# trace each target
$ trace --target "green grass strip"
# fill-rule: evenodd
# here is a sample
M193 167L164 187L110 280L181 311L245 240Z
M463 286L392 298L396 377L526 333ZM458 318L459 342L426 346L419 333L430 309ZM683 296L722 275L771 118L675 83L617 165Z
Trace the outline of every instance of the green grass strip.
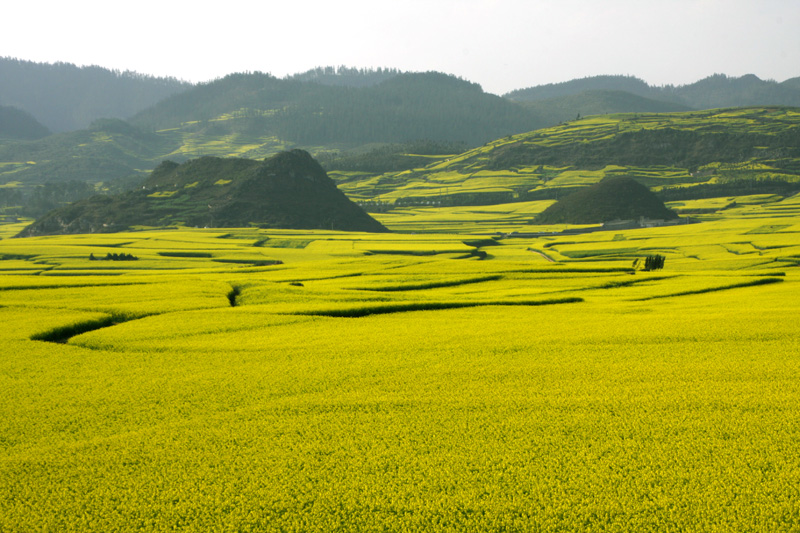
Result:
M111 315L99 319L89 320L55 328L30 336L31 340L43 341L62 344L67 343L69 339L80 334L111 326L119 323L125 320L117 316Z
M110 283L65 283L53 284L31 285L18 285L0 286L0 291L29 290L56 289L69 289L76 288L99 287L127 286L134 285L146 285L146 282L114 282ZM85 276L110 275L103 273L98 274L94 272L90 274L71 274L67 273L58 275L69 276ZM119 275L123 273L118 274L114 273L113 275Z
M782 282L785 280L781 278L777 278L771 277L769 278L763 278L752 281L716 287L681 292L647 297L633 300L634 301L644 301L656 299L699 294L722 291L732 289L764 285Z
M433 282L399 285L387 286L372 288L358 288L354 290L388 292L411 291L450 287L492 281L496 281L502 279L503 275L491 275L481 277L466 279L449 281Z
M214 256L210 253L206 252L170 252L162 251L156 254L163 257L180 258L211 258Z
M429 302L395 303L349 309L338 309L319 311L296 312L295 315L320 316L354 318L363 317L371 315L417 311L454 309L487 306L539 306L583 302L583 298L571 297L566 298L530 301L521 301L517 302L503 301L469 302Z

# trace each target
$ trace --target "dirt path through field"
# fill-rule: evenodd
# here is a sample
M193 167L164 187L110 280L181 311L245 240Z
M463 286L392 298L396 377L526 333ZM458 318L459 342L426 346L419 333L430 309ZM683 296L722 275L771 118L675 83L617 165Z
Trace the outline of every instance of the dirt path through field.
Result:
M556 262L556 261L543 252L541 251L529 248L528 250L538 255L539 255L547 261L550 262Z

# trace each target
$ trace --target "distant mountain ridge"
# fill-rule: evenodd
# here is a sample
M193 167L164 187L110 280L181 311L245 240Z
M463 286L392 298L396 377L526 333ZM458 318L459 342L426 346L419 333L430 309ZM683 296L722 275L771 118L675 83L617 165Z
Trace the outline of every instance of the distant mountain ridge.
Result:
M0 57L0 104L19 108L31 114L41 123L54 132L74 131L88 127L90 123L99 118L127 118L139 111L173 94L187 89L192 84L172 78L161 78L130 72L120 72L96 66L79 67L69 63L39 63L7 57Z
M314 82L324 85L345 86L358 88L372 86L392 78L403 73L403 72L397 69L389 68L354 68L343 66L336 67L330 66L325 67L318 67L304 72L287 76L286 79L299 81Z
M220 132L271 132L279 138L303 145L353 144L403 142L421 139L481 144L501 136L528 131L545 125L534 113L501 97L484 92L479 85L453 76L436 72L392 74L378 83L363 86L331 85L291 78L280 79L265 73L233 74L175 95L132 117L131 122L142 129L159 130L177 127L189 121L207 121L199 127L214 127Z
M282 79L260 72L233 74L207 83L170 85L177 80L63 64L48 65L0 58L0 104L10 109L7 88L39 102L39 109L53 111L52 121L78 116L84 121L97 116L80 129L66 132L50 127L55 134L32 130L32 121L0 117L0 186L0 208L19 215L37 216L50 207L79 197L92 190L115 192L136 185L165 158L179 162L206 156L260 159L294 148L309 150L351 187L361 171L375 176L423 167L438 155L445 159L469 148L594 115L626 113L673 113L690 110L693 106L714 107L722 102L795 101L800 91L800 77L777 84L750 76L739 78L715 75L685 87L651 87L640 79L627 76L603 76L534 88L532 99L517 101L484 92L479 84L438 72L412 73L389 69L358 69L346 67L321 67ZM679 147L692 146L691 132L624 135L617 142L636 139L630 150L671 142ZM478 165L493 172L515 161L536 161L538 147L518 148ZM555 148L544 155L550 162L568 155L564 165L572 165L574 156L599 158L590 152L600 145ZM677 158L658 152L653 157L669 164L694 165L684 154ZM154 86L165 85L169 96L155 100ZM411 175L393 176L391 188L398 186ZM527 195L521 183L513 187L514 197ZM724 155L724 145L707 151ZM113 118L130 112L127 119Z
M508 99L518 102L531 102L576 95L588 91L604 90L622 91L645 98L687 106L693 109L710 109L715 108L778 105L783 106L800 106L800 79L793 78L780 83L768 80L762 80L751 74L739 77L730 77L723 74L715 74L691 84L681 85L651 86L642 80L632 76L596 76L515 90L503 95Z

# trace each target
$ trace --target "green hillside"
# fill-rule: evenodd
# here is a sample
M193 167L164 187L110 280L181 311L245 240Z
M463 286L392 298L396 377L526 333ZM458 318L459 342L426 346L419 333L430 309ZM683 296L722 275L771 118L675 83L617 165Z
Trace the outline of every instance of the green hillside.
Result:
M42 138L50 134L50 131L33 117L30 113L14 107L8 106L0 106L0 139L8 139L29 140Z
M527 108L534 112L551 125L573 120L582 116L621 113L658 113L688 111L692 110L689 106L672 102L650 98L620 90L603 90L597 89L547 99L523 102Z
M514 201L554 199L609 176L631 176L656 190L671 185L703 184L703 198L721 191L737 180L778 186L763 191L750 189L736 194L777 193L784 184L798 181L798 124L796 108L763 107L663 113L683 108L679 105L605 88L521 105L483 92L479 86L454 77L436 73L390 73L384 80L358 87L327 85L301 79L278 79L263 73L232 75L169 98L127 122L116 119L97 120L87 130L51 135L34 141L0 140L0 210L7 214L37 217L52 208L95 192L117 192L139 184L163 159L179 162L205 156L263 159L285 150L301 148L316 156L350 198L377 205L479 205ZM540 130L535 127L569 116L569 122ZM586 114L620 110L648 110L597 116ZM486 145L464 152L465 148L489 141Z
M724 195L727 187L739 186L742 181L772 186L776 183L797 185L800 180L800 109L761 107L660 114L622 114L588 117L554 127L502 138L483 146L420 168L355 179L345 173L339 176L342 189L352 197L375 203L386 202L398 205L474 205L526 200L554 199L608 177L629 176L656 190L702 184L706 197L710 187Z
M402 142L419 139L466 142L471 145L481 144L503 135L527 131L545 125L535 114L506 99L483 92L479 85L451 76L435 72L398 74L372 86L354 87L329 85L298 79L279 79L264 73L235 74L197 87L169 98L133 117L130 121L139 127L156 131L186 127L189 123L196 130L215 135L270 134L284 140L306 146L321 145L356 145L379 142Z
M332 86L298 78L279 79L266 74L232 74L170 97L133 117L128 123L118 120L95 120L88 129L55 135L33 142L0 141L0 182L38 183L74 180L106 182L135 173L143 175L165 158L181 161L203 156L262 158L293 147L303 147L315 153L350 150L361 146L428 139L443 142L458 142L474 146L504 135L532 130L543 125L535 115L504 99L483 92L478 85L439 73L395 74L380 83L364 87ZM76 168L75 160L87 162Z
M198 86L164 100L126 122L118 119L97 119L85 130L56 134L34 141L0 140L0 187L0 209L28 216L38 216L56 204L36 200L41 197L60 197L71 200L81 195L89 182L96 191L116 191L138 183L165 158L179 162L205 156L262 159L288 149L301 148L321 157L332 154L352 155L387 144L423 140L460 146L458 152L507 134L528 131L543 125L531 111L500 97L483 92L479 85L439 73L402 74L391 71L352 73L336 73L343 81L358 78L376 82L362 86L326 85L307 77L279 79L263 73L236 74ZM71 191L67 196L53 193L66 187ZM397 168L396 162L379 171Z
M529 102L559 98L576 95L588 91L620 91L630 94L645 97L652 94L653 90L645 81L632 76L610 75L595 76L571 80L559 83L554 83L519 89L507 93L505 97L512 100L522 102Z
M0 103L13 106L28 112L53 132L65 132L86 128L94 121L101 118L127 118L169 96L189 88L192 84L168 77L155 77L127 71L123 72L95 66L78 66L68 63L40 63L7 57L0 57Z
M596 184L573 192L547 208L535 218L536 223L545 224L593 224L619 220L628 220L641 218L670 220L678 218L677 214L667 208L649 189L632 178L617 177L604 180Z
M795 78L780 83L773 80L762 80L751 74L739 77L730 77L723 74L714 74L691 84L681 85L652 86L640 79L630 76L596 76L515 90L505 95L508 99L519 102L533 102L576 95L588 91L622 91L645 98L683 105L695 109L773 105L778 106L800 106L800 89Z
M118 195L97 195L49 212L23 231L22 236L80 233L103 233L127 230L135 226L161 226L180 225L200 227L245 227L253 224L263 227L382 232L385 228L344 196L316 161L308 153L301 150L280 153L262 162L248 159L206 157L179 164L167 160L154 170L141 188Z

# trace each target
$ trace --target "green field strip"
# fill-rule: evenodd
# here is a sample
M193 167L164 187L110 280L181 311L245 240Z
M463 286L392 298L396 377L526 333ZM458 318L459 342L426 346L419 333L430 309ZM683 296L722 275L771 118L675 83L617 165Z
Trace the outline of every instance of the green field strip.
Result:
M138 282L122 282L96 283L71 283L47 284L35 284L0 285L0 291L34 290L55 289L78 288L103 287L117 286L146 285L146 282L136 281Z
M414 291L450 287L495 281L502 279L503 275L491 275L481 277L447 281L432 281L424 283L414 283L394 285L389 285L374 287L360 287L352 288L352 290L387 292Z
M777 283L782 283L784 279L776 277L768 277L746 282L719 286L693 290L682 291L668 294L656 295L646 297L633 300L631 301L645 301L657 299L668 298L709 293L714 292L724 291L741 288L745 288L772 284Z
M496 301L450 302L441 301L437 302L423 302L397 303L355 307L308 311L296 311L292 313L298 315L321 316L344 318L356 318L374 315L410 312L415 311L430 311L491 306L541 306L584 302L582 298L573 297L567 298L543 300L513 301L506 300Z
M42 341L59 344L65 344L73 337L85 333L112 326L130 320L130 318L120 315L109 314L108 316L102 318L78 322L63 326L59 326L43 331L31 335L30 339L36 341Z

